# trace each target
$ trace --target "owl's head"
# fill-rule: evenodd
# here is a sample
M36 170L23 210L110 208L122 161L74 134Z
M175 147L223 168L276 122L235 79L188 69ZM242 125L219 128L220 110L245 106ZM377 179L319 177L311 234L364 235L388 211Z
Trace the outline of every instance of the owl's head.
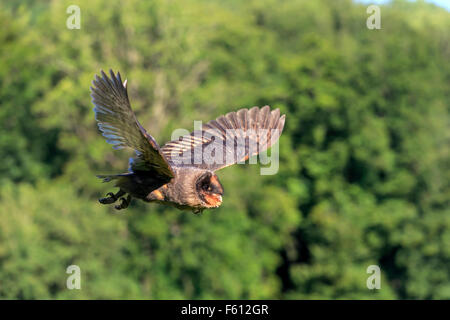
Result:
M199 197L204 204L205 207L210 208L215 208L220 206L222 202L223 188L217 177L214 173L208 171L199 176L196 182L196 187L197 193Z

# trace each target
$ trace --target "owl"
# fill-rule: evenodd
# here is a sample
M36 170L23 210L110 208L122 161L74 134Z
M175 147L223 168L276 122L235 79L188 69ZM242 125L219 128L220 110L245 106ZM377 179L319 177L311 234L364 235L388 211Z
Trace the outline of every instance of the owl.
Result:
M277 141L282 132L285 122L285 115L280 115L279 109L271 110L269 106L241 109L236 112L230 112L204 124L201 128L170 142L160 147L153 137L142 127L131 108L127 91L127 80L122 82L121 75L110 70L109 78L102 70L100 76L96 75L92 83L91 94L96 120L99 128L108 143L112 144L114 149L128 147L135 150L136 155L129 160L129 167L126 173L110 175L97 175L105 182L111 182L119 189L116 193L110 192L98 201L103 204L119 203L114 206L118 210L127 208L133 198L140 199L146 202L153 202L199 213L205 209L216 208L222 204L224 190L215 171L237 163L243 163L251 157L266 150Z

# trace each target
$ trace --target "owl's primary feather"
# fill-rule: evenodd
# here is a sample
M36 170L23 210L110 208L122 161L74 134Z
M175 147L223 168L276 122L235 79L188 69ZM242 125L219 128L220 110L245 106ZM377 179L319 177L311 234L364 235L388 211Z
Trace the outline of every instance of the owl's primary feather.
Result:
M193 131L190 135L183 136L178 140L171 141L162 147L162 152L171 164L179 166L191 166L214 171L218 170L236 163L240 163L246 160L250 157L258 154L268 149L271 145L277 141L282 132L285 121L285 116L280 116L280 111L277 109L270 111L270 106L265 106L261 108L255 107L249 109L241 109L236 112L231 112L207 123L203 125L202 130ZM221 156L216 157L214 153L219 151L221 152ZM212 152L207 152L207 148Z
M133 163L133 168L139 168L139 170L148 171L156 170L159 174L172 178L173 172L170 166L162 154L159 146L155 140L150 136L140 124L136 118L131 108L128 97L126 82L122 83L120 73L115 74L110 70L111 79L102 71L102 77L96 76L92 83L91 92L92 101L95 106L94 111L98 126L108 143L112 144L114 149L120 149L126 146L133 148L137 152L138 157Z

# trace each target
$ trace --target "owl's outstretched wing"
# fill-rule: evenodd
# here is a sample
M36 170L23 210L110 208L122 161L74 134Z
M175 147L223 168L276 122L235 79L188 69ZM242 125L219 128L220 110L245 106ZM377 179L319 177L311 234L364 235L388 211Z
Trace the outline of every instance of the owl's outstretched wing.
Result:
M96 75L92 83L91 94L96 119L100 130L108 143L112 144L114 149L120 149L127 146L132 148L136 151L138 155L131 164L131 169L147 171L155 171L160 175L172 178L174 175L170 165L162 153L159 146L152 136L148 134L140 124L131 108L128 97L127 88L127 80L123 84L119 71L116 76L110 69L110 78L101 70L101 77Z
M269 106L265 106L261 108L255 107L248 109L241 109L236 112L231 112L207 123L202 126L201 130L195 130L191 134L181 137L177 140L170 141L161 148L162 153L171 164L175 166L182 166L195 167L215 171L236 163L241 163L249 158L266 150L278 140L284 127L285 119L285 115L280 116L280 111L277 109L271 111Z

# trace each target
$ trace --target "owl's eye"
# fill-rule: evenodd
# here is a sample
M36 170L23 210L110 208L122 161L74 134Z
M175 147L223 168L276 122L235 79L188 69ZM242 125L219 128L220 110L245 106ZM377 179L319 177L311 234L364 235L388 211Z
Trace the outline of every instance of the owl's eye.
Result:
M223 191L223 189L216 176L212 176L209 172L208 174L202 176L198 181L196 187L198 192L202 194L217 194L222 195Z
M205 191L212 191L212 188L210 184L209 183L205 183L204 185L203 183L202 189Z

